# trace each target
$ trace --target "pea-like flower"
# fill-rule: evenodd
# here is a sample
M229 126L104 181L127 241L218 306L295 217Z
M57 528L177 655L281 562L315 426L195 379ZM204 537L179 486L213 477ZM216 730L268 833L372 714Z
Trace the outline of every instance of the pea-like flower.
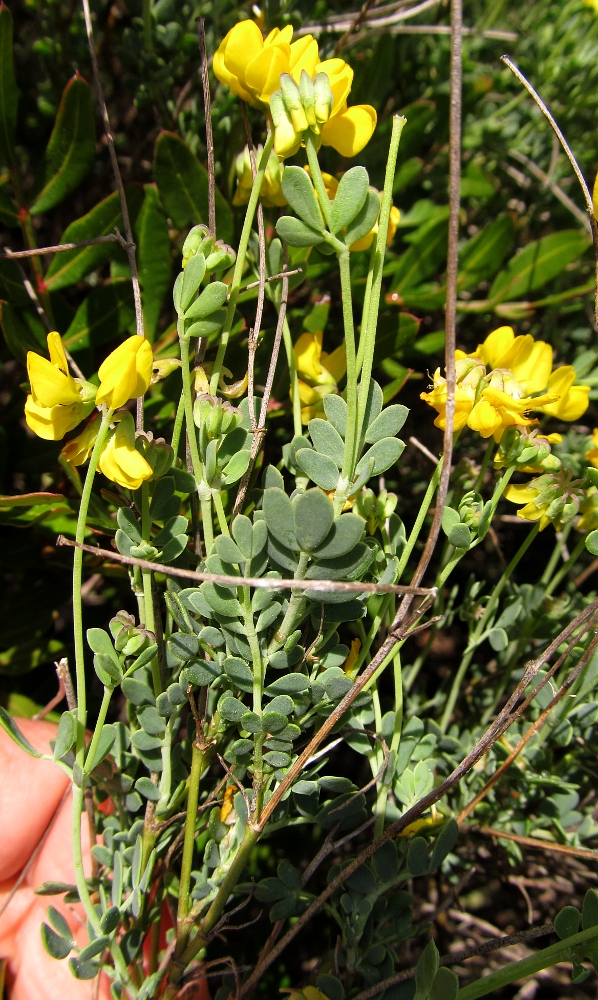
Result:
M27 367L31 390L25 405L25 416L27 425L38 436L47 440L59 440L69 431L75 428L93 409L96 390L94 386L82 379L76 379L70 374L64 348L59 333L52 331L47 336L49 360L33 352L27 352Z
M88 423L80 434L68 441L63 448L61 453L68 462L73 466L80 466L86 463L90 457L97 438L100 424L100 417L97 413Z
M279 88L281 73L290 73L298 81L303 70L312 76L319 61L318 46L313 36L307 35L292 44L293 28L289 25L282 29L274 28L264 40L256 21L246 20L235 24L222 41L213 58L213 67L216 77L238 96L255 107L267 109L273 92Z
M303 332L294 346L295 364L299 378L298 383L299 395L303 405L302 420L305 424L323 409L323 397L337 391L337 385L346 373L346 350L344 344L329 354L322 350L323 331Z
M552 368L553 356L552 346L542 341L535 341L531 335L515 336L513 328L506 326L491 332L472 354L466 355L460 351L455 351L456 358L469 357L477 358L485 364L489 370L498 369L507 370L516 378L525 396L546 390Z
M110 480L125 488L136 490L146 481L153 477L153 468L136 448L135 439L135 426L133 418L127 410L114 416L116 427L111 431L103 448L98 463L100 471Z
M282 177L284 168L275 152L272 152L268 160L262 184L260 195L264 207L281 207L288 204L282 192ZM241 206L248 203L253 183L253 177L249 150L246 145L244 149L237 157L236 164L237 185L232 202L234 206ZM255 152L256 163L260 161L263 150L263 146L257 145Z
M454 429L459 431L467 424L469 416L475 404L478 387L486 372L485 365L476 359L463 357L456 361L456 375ZM434 422L437 427L445 430L446 424L446 407L448 394L446 380L437 368L433 377L433 386L430 392L420 394L420 398L437 410L438 415Z
M479 433L483 438L487 438L508 427L532 425L538 421L525 415L530 411L559 398L549 393L534 397L523 396L523 391L514 376L508 371L497 369L491 373L467 420L468 426Z
M100 384L96 397L96 404L106 404L109 409L116 410L130 400L141 396L147 391L152 377L153 355L149 340L134 334L126 340L108 356L99 369Z
M550 523L554 523L556 529L560 530L579 513L582 502L586 496L581 479L572 480L572 470L561 468L558 472L545 474L522 485L509 485L504 495L507 500L524 506L517 512L517 516L524 520L540 522L540 531Z
M548 415L564 421L570 422L578 420L588 408L590 387L586 385L574 385L576 374L572 365L565 365L555 369L551 374L548 383L548 392L554 394L558 397L553 403L549 403L541 407L542 411Z

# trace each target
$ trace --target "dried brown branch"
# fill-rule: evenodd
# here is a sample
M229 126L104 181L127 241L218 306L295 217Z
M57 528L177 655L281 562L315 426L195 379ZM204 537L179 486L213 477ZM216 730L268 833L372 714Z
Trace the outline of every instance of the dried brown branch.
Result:
M366 19L368 13L372 7L377 6L377 0L365 0L361 9L340 39L336 43L334 51L335 57L342 50L349 41L351 37L360 27Z
M291 270L284 270L279 273L266 278L266 283L271 282L297 274L302 273L303 268L296 268ZM256 280L242 287L241 291L246 291L259 285L261 281Z
M475 746L446 778L386 829L383 834L364 848L343 870L297 920L273 949L260 969L260 974L274 962L296 936L322 908L330 897L353 873L373 856L384 843L395 838L429 808L438 801L465 776L521 714L522 706L517 707L525 690L541 668L554 654L562 643L568 640L581 624L588 623L598 609L598 598L580 613L550 644L540 656L528 663L521 679L497 717ZM241 997L247 996L257 982L255 970L243 987Z
M297 579L280 579L212 574L187 570L120 554L120 553L76 542L59 534L56 540L56 545L77 548L100 557L127 565L138 566L142 569L200 582L208 581L223 586L247 586L270 590L287 589L298 589ZM321 592L387 593L410 594L435 599L436 593L435 589L398 585L322 580L300 580L300 589Z
M525 166L534 177L543 182L544 186L548 188L553 194L574 216L587 231L590 236L592 233L592 227L587 215L575 203L556 182L552 180L550 174L545 173L536 163L524 154L514 149L509 149L509 155Z
M598 323L598 225L594 216L593 199L580 167L569 145L552 114L537 92L521 71L508 56L504 55L500 58L525 88L533 99L537 106L548 121L559 141L571 165L581 187L583 193L591 229L595 258L595 318Z
M145 334L140 289L133 236L123 183L114 144L113 136L101 81L95 48L89 0L82 0L88 44L96 90L96 94L100 107L109 154L118 192L126 239L126 250L130 269L135 309L136 325L136 333L143 338ZM143 431L143 396L137 400L137 431Z
M501 839L506 839L517 843L523 846L555 853L560 853L593 861L598 861L598 852L587 849L574 847L568 845L550 842L542 839L524 836L484 826L476 828L475 832Z
M18 259L50 254L78 249L93 245L114 242L118 243L123 249L127 250L132 244L128 244L126 240L119 234L114 233L73 243L67 243L46 247L20 251L13 251L4 246L4 253L14 259Z

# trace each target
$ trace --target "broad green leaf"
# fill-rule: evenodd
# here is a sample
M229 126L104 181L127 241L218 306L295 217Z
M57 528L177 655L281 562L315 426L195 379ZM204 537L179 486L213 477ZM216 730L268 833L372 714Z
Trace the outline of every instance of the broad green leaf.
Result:
M317 485L328 492L335 489L338 483L339 475L338 467L332 459L311 449L304 448L299 450L296 457L297 463L303 472Z
M425 948L418 961L416 969L416 989L414 1000L427 1000L435 977L439 969L439 953L435 943L432 939ZM421 841L422 838L417 838Z
M165 297L170 287L171 273L170 243L167 220L161 207L158 193L154 185L146 185L144 189L144 200L138 215L134 229L134 235L137 245L137 254L139 277L142 290L143 315L146 336L153 343Z
M75 284L114 256L119 248L117 243L106 243L58 253L54 256L46 277L46 286L52 291ZM122 233L124 227L120 207L118 192L114 192L95 206L90 212L67 227L61 239L61 243L73 243L113 233L116 227ZM143 195L140 186L130 186L124 190L132 226L135 221L141 205Z
M14 159L14 147L17 116L18 94L14 72L13 57L13 18L8 7L3 2L0 6L0 155L7 166L11 165Z
M42 756L32 745L23 734L12 717L1 705L0 708L0 724L10 738L23 750L31 756L38 758Z
M361 541L365 528L365 522L359 515L352 513L345 513L335 520L328 534L314 554L317 559L332 559L340 557L349 552Z
M344 442L340 435L330 421L319 418L315 418L309 421L308 427L311 438L315 448L319 453L329 456L340 469L343 463L344 451Z
M309 489L298 497L294 503L294 520L295 536L301 549L310 552L317 548L324 540L328 534L333 523L334 516L332 503L320 489Z
M471 543L472 538L470 530L466 524L461 522L457 522L448 530L447 535L449 542L457 548L468 548Z
M407 866L411 875L415 877L427 873L429 869L429 865L428 850L426 840L421 837L416 837L410 842L407 857Z
M451 819L442 829L433 848L430 861L430 871L436 870L444 860L456 844L459 834L459 827L455 820Z
M580 920L580 912L575 906L569 905L561 909L554 919L554 927L558 937L562 940L578 933Z
M374 459L373 468L369 475L380 475L397 462L405 447L404 442L396 438L385 437L377 441L362 457L356 467L355 472L358 477L365 471L371 459Z
M56 760L61 759L71 748L76 739L77 731L77 723L73 714L69 711L62 713L57 731L53 755Z
M311 179L303 168L296 166L290 166L284 169L282 181L282 192L289 205L297 215L308 226L320 233L324 231L324 222Z
M167 214L177 228L181 229L190 224L208 223L208 176L207 172L184 141L176 134L164 131L159 135L155 145L154 160L154 174L161 199ZM217 236L229 244L233 235L233 221L231 209L217 189L215 198L216 206Z
M401 404L395 404L383 410L368 428L365 437L365 442L372 444L385 437L392 437L399 433L405 422L409 412L408 408Z
M377 191L372 188L368 188L364 202L360 210L347 228L345 234L345 239L346 245L350 247L354 243L358 241L370 233L377 220L380 209L380 197Z
M69 954L73 946L72 938L69 931L69 937L65 938L52 929L48 924L42 922L41 932L42 942L45 949L52 958L59 960L66 958Z
M401 358L404 351L412 345L419 332L421 321L418 317L406 312L399 312L396 328L386 326L376 339L374 358L376 364L388 359L391 354ZM326 399L329 397L325 397L324 405L326 408Z
M15 507L27 507L52 504L65 500L64 496L60 494L39 492L41 493L36 493L6 496L0 496L0 509L9 509Z
M232 456L222 471L222 483L225 485L231 485L238 481L246 472L250 462L251 454L250 449L243 449Z
M511 216L506 214L499 217L464 244L459 253L458 289L475 289L482 281L487 280L495 275L511 245L514 233L514 224Z
M410 288L400 293L390 293L398 296L401 304L410 309L417 309L423 311L431 311L443 308L446 300L446 286L434 282L423 284L414 288Z
M91 347L95 347L115 339L127 330L135 318L133 294L130 279L119 279L111 284L92 290L78 308L77 312L63 338L64 345L72 353Z
M290 499L282 489L272 487L265 490L263 496L263 509L268 532L285 548L296 551L298 546L294 531L294 513Z
M452 970L445 967L440 967L436 974L429 993L429 1000L456 1000L459 988L459 981L457 976Z
M426 238L412 245L392 266L393 277L392 291L400 293L419 286L442 266L446 260L448 223L444 218L432 223L426 230Z
M95 130L90 88L84 79L77 73L66 85L46 151L44 185L31 206L30 213L36 215L49 210L59 203L77 187L92 167L95 155Z
M342 397L333 393L325 396L323 401L324 409L327 419L340 435L344 439L346 432L347 410L347 403Z
M276 222L276 231L279 236L292 247L311 247L321 243L322 234L313 229L297 218L290 216L283 216Z
M513 257L505 269L498 274L492 286L488 297L493 304L523 297L536 290L565 270L568 265L580 257L590 245L591 239L583 230L564 230L530 243Z
M185 313L185 320L198 319L203 320L222 307L226 300L228 293L228 287L225 283L218 281L213 281L204 288L199 296L187 309ZM188 263L186 270L190 267Z
M331 232L336 233L349 225L355 218L361 210L367 197L369 181L368 173L363 166L355 166L344 173L340 181L331 210Z

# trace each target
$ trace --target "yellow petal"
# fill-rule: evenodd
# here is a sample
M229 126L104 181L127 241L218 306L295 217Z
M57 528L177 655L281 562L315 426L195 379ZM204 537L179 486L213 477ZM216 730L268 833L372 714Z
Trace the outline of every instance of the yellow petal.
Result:
M398 225L400 221L401 214L399 209L392 205L390 211L386 245L389 246L394 239Z
M343 344L329 354L322 353L322 360L323 366L337 384L344 376L346 372L346 346Z
M298 378L298 386L300 401L307 406L312 406L321 401L321 396L315 388L311 387Z
M518 504L527 504L533 501L538 494L538 490L528 484L509 485L503 495L505 499Z
M543 412L558 419L566 421L575 421L585 412L589 404L588 395L591 387L583 385L574 385L576 374L572 366L566 365L558 368L553 371L549 379L548 390L554 394L558 394L559 398L541 407Z
M232 91L244 100L255 103L252 94L248 91L245 81L245 70L250 61L262 51L264 45L260 29L254 21L248 20L238 23L228 32L214 56L213 65L217 78L227 85Z
M153 470L147 461L135 448L135 436L133 419L129 413L123 413L122 417L101 453L99 461L100 471L109 479L125 488L134 490L139 488L143 482L151 478L153 474Z
M256 100L267 103L274 91L280 88L280 77L282 73L288 72L290 52L290 47L288 43L277 44L266 47L259 53L246 65L245 74L245 81L247 88Z
M351 89L354 73L351 67L342 58L332 58L319 63L316 67L316 73L325 73L328 77L334 99L330 117L337 115L342 111Z
M64 405L55 405L51 407L43 407L36 403L30 394L25 402L25 417L27 425L37 436L43 439L56 441L62 439L67 432L74 429L89 412L93 405L79 403Z
M80 402L80 393L77 384L69 374L65 374L50 361L33 352L27 352L27 369L33 397L38 406L47 407Z
M498 362L507 352L511 347L515 339L514 333L512 327L504 326L490 333L486 338L482 345L478 345L475 355L488 367L492 369L498 367Z
M530 336L531 346L526 337L524 343L513 363L504 365L510 369L527 395L545 390L548 384L552 368L553 356L553 349L548 343L541 341L535 341Z
M152 373L153 356L150 343L144 338L134 335L126 340L108 356L99 369L100 386L96 398L97 405L104 403L111 409L116 409L122 406L129 400L143 395L149 386Z
M370 248L373 242L374 236L377 231L377 224L370 232L350 246L350 250L354 252L366 250Z
M502 424L502 418L498 409L494 406L487 399L481 398L472 409L467 420L468 427L479 433L483 438L487 438L494 434Z
M50 356L50 360L53 365L61 370L64 374L68 374L68 364L63 344L59 332L53 331L48 333L47 340L48 349Z
M359 105L347 109L325 123L322 129L322 143L334 147L343 157L352 157L359 153L369 141L375 129L377 120L376 110L368 105Z
M322 373L322 366L320 361L323 333L319 331L315 333L305 332L301 334L294 346L295 365L299 373L317 382Z
M63 448L61 453L71 465L76 466L83 465L89 458L92 452L97 436L99 428L99 417L95 416L79 435L67 442Z
M290 48L289 71L296 81L299 82L302 70L305 70L310 78L314 76L319 61L318 44L312 35L308 34L291 44Z

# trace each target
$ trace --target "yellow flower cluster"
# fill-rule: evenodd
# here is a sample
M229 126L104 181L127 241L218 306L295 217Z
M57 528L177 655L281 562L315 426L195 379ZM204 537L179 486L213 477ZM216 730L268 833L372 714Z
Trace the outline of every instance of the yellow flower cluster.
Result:
M152 374L153 356L151 346L147 340L136 335L129 338L111 353L99 368L99 387L71 376L64 348L59 334L54 331L48 334L49 360L33 352L27 354L27 367L31 390L25 405L25 422L38 437L56 441L75 428L97 406L104 406L108 414L145 393L149 387ZM135 429L133 419L127 411L116 415L99 459L99 469L112 481L126 488L136 489L153 475L152 467L135 448ZM99 431L99 421L96 415L80 434L65 445L62 455L73 465L82 465L89 459Z
M260 195L264 207L282 207L288 203L282 192L282 176L284 168L273 151L268 160L262 184ZM237 186L232 201L233 206L241 206L247 204L249 200L253 183L253 175L248 145L237 157L236 164ZM257 145L255 152L256 163L260 160L263 150L263 146Z
M260 29L254 21L246 20L237 23L224 38L213 58L213 67L216 77L240 98L270 115L275 131L275 150L280 159L293 155L301 145L304 134L309 128L321 143L333 147L345 157L355 156L366 145L374 131L377 119L375 109L368 105L346 106L353 79L353 71L344 60L337 58L320 61L317 41L309 34L292 43L293 27L274 28L264 40Z
M299 395L302 403L302 420L305 425L323 409L323 397L336 391L338 383L346 373L346 347L342 345L329 354L322 350L323 331L302 333L294 346L294 358L298 376Z
M531 335L515 336L511 327L502 327L492 332L470 355L456 350L455 430L468 426L485 438L492 436L498 441L507 427L526 427L539 422L526 415L532 411L544 413L564 421L576 421L588 407L589 386L575 385L575 370L568 365L553 369L553 352L550 345L542 341L535 341ZM438 411L435 425L444 429L447 398L446 380L436 369L432 390L421 394L422 399Z
M573 480L571 470L562 468L558 472L548 473L536 478L525 484L510 485L505 492L505 499L523 506L517 511L517 516L525 520L533 522L539 521L540 531L553 522L556 529L560 530L579 513L586 496L581 479Z

